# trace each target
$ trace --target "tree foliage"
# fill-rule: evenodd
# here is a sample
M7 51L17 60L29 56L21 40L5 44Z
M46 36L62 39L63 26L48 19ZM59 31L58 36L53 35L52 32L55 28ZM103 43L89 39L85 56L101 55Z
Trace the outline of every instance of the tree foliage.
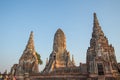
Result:
M40 53L39 55L36 51L36 55L38 60L38 64L41 64L39 65L43 64L43 61L41 59Z

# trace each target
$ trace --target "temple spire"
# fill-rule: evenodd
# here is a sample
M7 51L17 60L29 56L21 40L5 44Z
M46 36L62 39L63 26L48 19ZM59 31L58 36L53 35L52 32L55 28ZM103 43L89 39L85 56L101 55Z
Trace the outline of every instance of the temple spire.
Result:
M96 13L94 13L93 16L94 16L93 29L92 37L96 37L97 38L101 36L104 36L104 34L102 30L100 24L99 26L99 21L98 21Z
M36 52L34 46L34 40L33 35L33 31L31 31L29 39L25 49L19 61L19 65L22 67L18 67L21 69L18 69L18 72L19 74L19 70L24 73L38 73L39 71L38 64L38 60Z
M56 32L54 37L53 50L57 52L60 51L62 52L63 51L66 49L66 38L64 32L59 28Z
M100 26L99 25L99 24L96 13L94 13L94 27Z
M26 49L33 50L34 51L35 50L34 47L34 42L33 31L31 31L29 39L27 44Z

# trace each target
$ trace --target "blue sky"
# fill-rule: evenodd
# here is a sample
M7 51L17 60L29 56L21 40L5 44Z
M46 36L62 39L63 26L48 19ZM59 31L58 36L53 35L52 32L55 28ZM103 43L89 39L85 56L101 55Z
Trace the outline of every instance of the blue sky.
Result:
M52 51L53 41L54 35L57 29L60 28L63 30L66 36L67 46L67 50L70 51L71 56L74 55L76 65L79 65L80 62L85 63L86 61L86 55L87 49L89 46L89 42L90 42L93 24L93 13L96 12L99 20L99 22L104 32L108 39L110 44L114 45L116 57L118 62L120 62L120 53L119 55L120 49L120 36L119 38L120 32L120 0L0 0L0 72L5 72L3 71L7 69L9 71L13 64L18 63L21 56L24 50L28 40L30 32L33 31L34 33L35 48L37 52L41 55L43 61L43 65L39 66L40 67L40 71L44 68L47 56L48 58L49 56Z

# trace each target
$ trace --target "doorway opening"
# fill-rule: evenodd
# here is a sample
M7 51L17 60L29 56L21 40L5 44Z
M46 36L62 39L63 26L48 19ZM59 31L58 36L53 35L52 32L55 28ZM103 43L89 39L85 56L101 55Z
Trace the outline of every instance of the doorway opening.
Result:
M104 75L104 72L102 63L99 63L97 64L98 68L98 75Z

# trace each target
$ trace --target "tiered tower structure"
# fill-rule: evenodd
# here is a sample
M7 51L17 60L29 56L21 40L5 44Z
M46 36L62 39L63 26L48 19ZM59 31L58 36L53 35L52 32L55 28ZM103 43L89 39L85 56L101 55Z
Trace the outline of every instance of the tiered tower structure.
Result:
M33 32L31 32L29 40L25 50L24 51L19 61L19 64L16 64L12 66L11 73L13 74L17 74L17 79L19 80L23 80L27 77L28 79L28 75L31 80L71 80L120 80L120 63L117 63L114 48L111 44L108 43L108 40L104 34L100 26L97 18L96 13L94 13L93 28L92 37L90 41L90 48L89 46L86 55L86 63L80 63L80 65L79 66L75 66L75 63L73 55L72 57L72 61L70 58L70 53L67 51L66 46L66 38L64 32L60 29L57 30L54 36L53 47L52 53L50 54L49 59L47 57L46 61L46 65L44 69L41 73L38 73L38 60L36 54L35 48L34 47ZM21 75L18 75L22 73L22 77ZM29 76L28 74L29 72L30 74ZM26 74L27 73L27 76ZM32 73L34 74L31 74Z
M65 67L69 67L74 66L74 62L73 64L72 61L70 59L70 54L66 49L66 38L64 32L60 29L58 29L55 34L54 39L53 46L53 50L51 54L50 55L48 63L46 65L45 69L42 71L47 73L54 70L57 68Z
M18 75L20 73L38 73L39 72L38 65L38 61L35 49L34 45L33 32L31 32L27 45L19 61L18 68L17 67L17 71Z
M94 19L93 28L92 37L90 41L90 46L87 51L87 60L86 62L87 66L87 70L89 74L90 77L95 77L96 75L96 77L101 75L110 76L114 76L118 74L117 63L115 53L114 48L110 43L109 45L108 40L104 34L100 26L97 18L96 13L94 13Z

